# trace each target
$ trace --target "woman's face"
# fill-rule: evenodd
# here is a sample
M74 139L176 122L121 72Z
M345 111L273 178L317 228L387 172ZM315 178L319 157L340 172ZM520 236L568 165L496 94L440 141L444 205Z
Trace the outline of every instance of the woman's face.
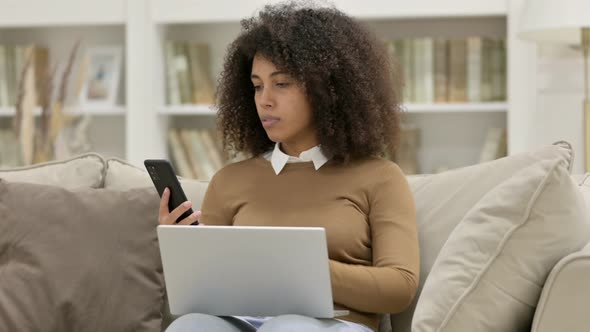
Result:
M274 142L280 142L282 147L289 146L300 151L317 145L316 131L313 123L311 106L305 93L303 86L288 74L277 69L274 64L260 55L256 55L253 60L251 76L251 80L255 91L255 102L258 115L265 130L270 140Z

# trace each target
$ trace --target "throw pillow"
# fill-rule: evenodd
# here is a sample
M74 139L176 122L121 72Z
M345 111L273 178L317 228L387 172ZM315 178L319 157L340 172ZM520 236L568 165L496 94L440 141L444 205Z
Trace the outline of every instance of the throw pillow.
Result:
M426 281L416 308L412 324L412 331L420 332L441 331L529 331L535 308L544 283L553 266L565 255L581 249L590 237L590 226L587 222L587 210L581 193L569 175L567 157L540 161L522 170L489 192L474 206L453 231L442 248Z
M160 311L163 299L164 287L156 230L158 210L158 197L151 190L141 189L122 191L99 189L83 189L69 190L53 186L0 181L0 331L82 332L87 331L160 331L162 322Z
M517 172L528 166L543 160L563 159L567 161L569 169L573 162L573 152L571 146L565 142L557 145L545 146L533 151L512 155L498 160L432 175L422 176L409 176L408 180L415 198L417 213L417 224L420 246L421 259L420 264L420 282L417 295L412 304L407 310L399 314L391 315L393 331L398 332L410 332L412 319L416 304L419 299L421 290L442 247L455 227L475 204L489 191L503 182Z
M105 161L100 155L93 153L87 153L70 159L37 164L30 166L7 169L0 170L0 177L8 181L55 185L67 188L85 187L90 188L97 188L102 187L105 168Z
M115 158L111 158L106 161L107 166L107 170L105 178L105 188L116 190L126 190L131 188L148 187L152 188L154 193L157 193L149 176L146 170L133 165L123 160ZM205 192L209 182L182 178L178 177L187 197L193 204L193 208L196 210L200 209Z

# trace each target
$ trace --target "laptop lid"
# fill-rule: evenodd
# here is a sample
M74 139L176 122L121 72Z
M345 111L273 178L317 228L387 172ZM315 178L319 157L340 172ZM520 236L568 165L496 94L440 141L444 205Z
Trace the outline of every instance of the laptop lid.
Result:
M171 314L203 313L219 316L276 316L284 314L297 314L319 318L333 318L334 314L325 231L323 228L291 227L195 226L159 225L157 230Z

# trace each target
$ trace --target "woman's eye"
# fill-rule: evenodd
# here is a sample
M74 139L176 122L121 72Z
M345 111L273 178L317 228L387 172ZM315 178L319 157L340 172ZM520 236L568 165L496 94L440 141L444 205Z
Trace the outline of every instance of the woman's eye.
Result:
M253 87L255 91L259 91L261 88L261 86L259 85L254 85Z
M279 82L281 83L277 83L276 85L281 88L282 88L286 87L290 85L290 83L284 82Z

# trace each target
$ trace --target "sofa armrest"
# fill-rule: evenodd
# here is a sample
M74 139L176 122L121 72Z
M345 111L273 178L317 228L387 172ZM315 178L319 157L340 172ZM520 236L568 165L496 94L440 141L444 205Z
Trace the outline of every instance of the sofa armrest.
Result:
M561 259L552 270L547 279L537 306L532 326L531 332L569 331L567 332L588 331L590 324L590 313L588 309L590 298L590 243L580 251L569 255Z

